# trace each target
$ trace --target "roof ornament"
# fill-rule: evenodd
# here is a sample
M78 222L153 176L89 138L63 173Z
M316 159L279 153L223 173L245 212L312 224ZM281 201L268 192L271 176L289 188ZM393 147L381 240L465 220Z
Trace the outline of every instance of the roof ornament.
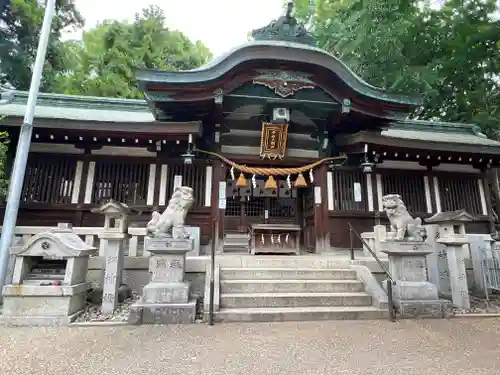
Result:
M287 7L286 13L277 20L273 20L269 25L252 31L252 37L256 40L271 40L292 42L316 46L316 39L313 34L307 31L304 25L298 23L296 19L292 16L293 6L293 2L289 0Z

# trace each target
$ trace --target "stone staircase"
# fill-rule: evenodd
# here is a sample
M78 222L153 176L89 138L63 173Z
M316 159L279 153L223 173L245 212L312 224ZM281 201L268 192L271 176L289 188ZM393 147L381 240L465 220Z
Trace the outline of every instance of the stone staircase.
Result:
M365 289L365 283L358 278L357 271L349 268L328 269L312 268L298 268L289 266L281 268L229 268L221 267L219 272L220 282L220 290L219 309L215 315L216 321L233 322L305 321L312 320L337 320L378 319L387 317L387 310L379 308L372 303L372 297Z

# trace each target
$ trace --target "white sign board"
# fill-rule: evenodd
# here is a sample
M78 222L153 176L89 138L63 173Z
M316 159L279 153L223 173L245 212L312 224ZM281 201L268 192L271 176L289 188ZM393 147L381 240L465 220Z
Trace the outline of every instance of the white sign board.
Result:
M318 205L322 203L321 191L321 187L317 186L315 186L314 189L314 194L315 204L319 204Z
M361 183L357 182L355 182L354 185L354 201L357 202L361 202L362 200L362 194Z
M221 181L220 183L219 181L219 209L226 209L226 197L227 185L225 181Z
M175 175L174 178L174 182L173 189L175 190L177 188L182 186L182 175Z
M221 181L220 183L219 181L219 199L226 198L227 185L225 181Z
M226 199L224 198L220 199L219 200L219 209L224 209L225 211L226 207Z
M269 217L269 212L270 211L266 210L264 212L264 218L267 220Z

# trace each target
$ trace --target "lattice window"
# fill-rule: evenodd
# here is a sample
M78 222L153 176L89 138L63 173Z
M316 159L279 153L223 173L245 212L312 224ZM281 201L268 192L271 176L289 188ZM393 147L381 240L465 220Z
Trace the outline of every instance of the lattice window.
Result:
M174 190L175 176L182 176L182 186L190 186L193 190L195 201L192 207L200 207L204 205L205 195L206 164L200 162L196 162L190 165L183 164L169 164L168 173L168 184L166 196L166 202L168 202Z
M366 197L364 193L365 189L365 177L360 170L336 170L332 172L333 188L334 211L366 211ZM355 202L355 185L359 184L361 195L361 202Z
M246 202L245 207L245 215L251 217L257 217L264 216L265 206L265 197L252 197Z
M53 157L45 155L42 157L31 157L28 161L26 170L21 198L22 203L40 203L63 204L70 204L74 187L75 175L77 160L65 157Z
M451 211L463 209L472 214L477 215L482 214L482 208L478 183L478 176L462 175L458 176L444 175L438 177L439 182L442 211Z
M238 217L241 215L241 202L239 197L229 197L226 199L226 203L225 216L229 216Z
M269 217L280 218L294 218L296 214L296 199L290 198L282 198L278 199L274 198L270 198L270 202Z
M109 199L113 199L120 202L133 205L145 205L146 201L149 175L149 163L122 163L102 161L97 161L95 167L94 184L92 198L92 203L97 204Z
M413 171L410 173L407 171L385 171L382 175L382 186L383 194L400 194L407 208L410 213L422 213L427 212L424 178L423 174Z

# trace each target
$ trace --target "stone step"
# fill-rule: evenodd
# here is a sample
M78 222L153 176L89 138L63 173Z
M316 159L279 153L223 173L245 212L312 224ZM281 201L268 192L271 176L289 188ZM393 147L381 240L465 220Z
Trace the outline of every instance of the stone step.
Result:
M361 281L355 280L326 280L316 279L314 280L229 280L221 281L220 287L221 293L266 293L297 292L332 292L336 293L345 292L364 292L364 285Z
M221 268L220 274L221 280L321 280L356 280L356 273L354 270L346 269L320 269L298 268L294 269L288 268Z
M388 316L388 311L375 308L371 306L342 306L338 307L326 306L322 307L291 307L269 308L224 308L215 313L215 320L221 322L271 322L294 321L342 320L363 320L386 319Z
M240 308L273 307L299 307L322 306L372 306L371 296L366 293L329 293L325 292L323 293L225 293L220 295L220 306L223 308Z

